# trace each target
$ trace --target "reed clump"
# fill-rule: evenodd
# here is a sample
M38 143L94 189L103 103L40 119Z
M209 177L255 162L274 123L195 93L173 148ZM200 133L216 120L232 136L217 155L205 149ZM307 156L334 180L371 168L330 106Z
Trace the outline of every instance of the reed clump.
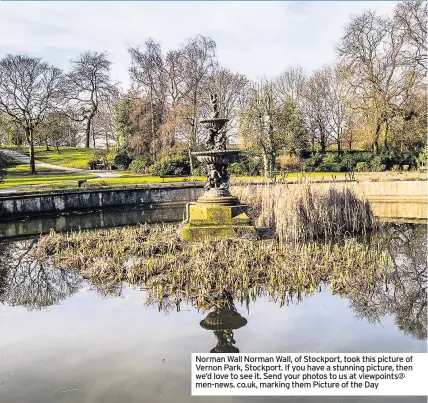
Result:
M371 284L383 281L389 260L381 250L352 240L345 241L341 244L311 242L306 244L291 245L273 240L258 241L234 240L206 241L195 243L183 242L178 226L141 226L61 234L53 232L41 238L35 247L36 260L62 268L75 270L101 290L111 290L123 281L133 284L143 284L153 299L160 301L173 297L182 300L195 300L200 306L222 296L226 290L239 299L263 293L284 298L288 295L314 292L322 282L330 286L334 292L347 294L353 287L371 288Z
M280 242L301 241L332 238L349 233L364 233L373 228L375 224L372 211L369 202L358 196L350 189L345 186L338 186L334 184L324 186L306 183L298 184L275 184L234 186L232 192L239 197L241 201L250 206L250 214L254 217L256 226L268 227L272 228Z

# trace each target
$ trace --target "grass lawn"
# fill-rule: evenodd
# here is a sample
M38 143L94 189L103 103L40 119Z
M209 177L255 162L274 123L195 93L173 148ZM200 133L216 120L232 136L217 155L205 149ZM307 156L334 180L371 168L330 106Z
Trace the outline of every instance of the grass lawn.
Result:
M94 149L78 148L66 147L60 148L60 154L58 154L56 150L46 151L45 147L36 147L35 156L36 160L42 161L48 163L61 166L73 168L89 169L88 162L93 159Z
M7 170L8 174L15 173L17 173L24 174L29 172L29 164L17 164L17 165L7 168ZM36 171L39 172L59 172L55 169L49 168L39 165L36 164Z
M96 178L96 175L92 174L86 174L80 175L63 173L59 174L37 175L32 176L18 173L13 173L7 175L3 182L0 183L0 188L4 188L21 186L32 185L38 185L59 183L63 183L68 182L70 185L70 187L74 187L77 185L71 181L76 181L79 179L87 179Z
M93 159L94 148L89 148L91 149L76 147L59 147L60 154L57 153L56 149L52 148L50 151L46 151L46 147L42 146L35 146L35 159L44 162L56 165L73 168L89 169L88 162ZM6 146L0 144L0 148L12 149L27 155L29 155L29 151L28 147Z
M204 177L171 177L163 178L155 176L143 176L129 175L125 174L124 176L117 178L106 178L101 179L101 182L110 186L119 185L126 185L156 183L186 182L193 181L204 181L207 179Z

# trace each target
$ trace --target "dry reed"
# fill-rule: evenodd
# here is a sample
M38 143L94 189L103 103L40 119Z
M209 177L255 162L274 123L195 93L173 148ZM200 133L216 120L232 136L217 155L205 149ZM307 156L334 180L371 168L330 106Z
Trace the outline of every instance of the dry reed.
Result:
M356 196L354 192L345 186L339 186L331 185L327 188L311 184L277 184L234 186L231 191L239 197L241 201L250 205L250 213L255 219L256 226L270 227L274 230L279 240L283 242L333 238L348 233L364 233L374 226L373 214L368 201Z

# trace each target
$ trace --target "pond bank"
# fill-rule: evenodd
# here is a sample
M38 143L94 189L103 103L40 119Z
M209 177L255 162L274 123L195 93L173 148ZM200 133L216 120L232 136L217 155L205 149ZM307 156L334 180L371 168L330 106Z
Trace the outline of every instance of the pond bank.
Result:
M0 198L0 220L11 219L20 217L49 214L61 214L68 211L93 210L121 206L147 206L163 204L182 204L188 201L196 200L203 190L203 184L196 184L176 185L172 184L164 185L140 186L109 188L70 190L34 193L8 195Z

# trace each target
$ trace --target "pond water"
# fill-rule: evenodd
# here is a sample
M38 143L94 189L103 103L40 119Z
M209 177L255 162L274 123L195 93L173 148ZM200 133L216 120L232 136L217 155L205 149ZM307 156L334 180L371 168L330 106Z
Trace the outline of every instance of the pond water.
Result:
M0 243L0 377L0 403L49 403L178 402L228 402L300 402L322 403L345 402L426 402L426 397L212 397L190 397L190 353L195 352L210 352L213 348L238 349L242 352L426 352L427 323L426 264L427 231L425 225L390 225L374 236L381 237L394 262L394 270L386 284L379 284L372 292L348 299L332 294L328 288L322 287L313 294L295 298L282 306L279 300L262 295L246 303L235 301L236 311L248 321L245 325L233 331L233 340L225 334L204 329L200 324L207 314L184 302L178 306L152 302L144 288L125 286L110 295L103 295L73 272L42 266L27 257L34 239L14 240Z

